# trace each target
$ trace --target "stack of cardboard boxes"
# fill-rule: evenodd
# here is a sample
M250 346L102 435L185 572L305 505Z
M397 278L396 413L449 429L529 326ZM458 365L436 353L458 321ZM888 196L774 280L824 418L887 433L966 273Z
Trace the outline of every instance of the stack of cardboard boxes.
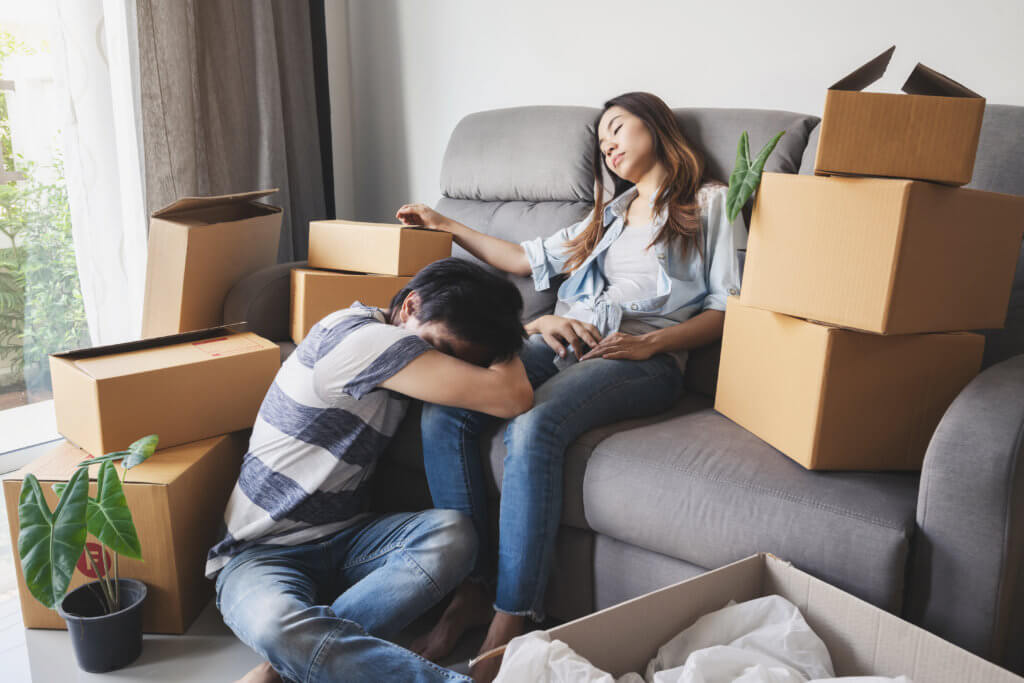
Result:
M17 546L19 497L25 474L35 473L52 510L57 500L51 484L66 481L81 461L124 448L147 433L159 435L158 453L129 472L123 488L142 544L143 560L119 558L119 575L145 581L149 592L143 608L143 627L146 632L183 633L210 599L213 584L204 578L205 554L222 533L222 516L248 444L248 433L280 364L280 347L240 326L221 326L223 301L237 280L276 261L281 222L281 209L255 201L275 190L232 195L184 198L155 213L151 220L142 341L54 354L50 360L57 428L66 440L2 482L11 536ZM33 598L25 586L20 562L15 560L24 625L31 628L65 628L63 619ZM85 548L98 568L111 567L112 559L91 535ZM83 553L73 575L71 589L97 578ZM98 466L89 471L94 480Z
M764 174L751 219L742 293L728 301L715 408L809 469L919 469L930 437L949 404L980 368L985 338L965 331L1003 327L1024 227L1024 198L959 188L971 179L985 100L944 76L918 64L899 95L858 92L882 75L892 49L839 82L828 91L813 176Z
M291 331L293 342L300 343L315 323L333 311L349 307L355 300L370 306L387 307L393 298L422 267L451 255L452 236L446 233L398 225L337 220L311 221L309 236L309 268L293 268L291 276Z

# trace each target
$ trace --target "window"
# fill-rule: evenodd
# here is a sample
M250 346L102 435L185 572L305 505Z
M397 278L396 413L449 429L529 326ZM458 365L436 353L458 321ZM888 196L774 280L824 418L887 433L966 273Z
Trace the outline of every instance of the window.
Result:
M0 471L4 470L3 454L56 437L48 361L49 353L89 345L89 337L79 280L63 166L63 154L59 125L61 109L50 39L53 2L23 2L15 0L0 0Z

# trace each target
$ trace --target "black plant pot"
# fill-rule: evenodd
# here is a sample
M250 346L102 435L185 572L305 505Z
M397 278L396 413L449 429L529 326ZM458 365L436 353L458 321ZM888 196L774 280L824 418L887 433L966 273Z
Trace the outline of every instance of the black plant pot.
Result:
M67 594L58 606L57 611L66 622L79 666L84 672L101 673L121 668L133 662L140 655L142 644L142 604L147 592L146 584L134 579L119 579L121 610L111 614L106 614L102 590L98 580L85 584Z

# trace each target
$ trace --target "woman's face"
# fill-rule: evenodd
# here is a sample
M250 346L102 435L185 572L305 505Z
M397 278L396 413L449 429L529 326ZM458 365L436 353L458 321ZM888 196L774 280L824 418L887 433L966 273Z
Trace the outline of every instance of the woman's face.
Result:
M598 127L598 140L601 153L607 167L613 173L621 178L634 183L644 176L656 163L654 148L654 141L647 127L641 119L619 106L611 106L601 117Z

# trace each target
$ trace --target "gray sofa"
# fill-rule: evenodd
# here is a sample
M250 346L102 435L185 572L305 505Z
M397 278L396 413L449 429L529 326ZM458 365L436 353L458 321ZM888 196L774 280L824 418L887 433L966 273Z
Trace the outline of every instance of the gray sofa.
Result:
M567 620L760 551L768 551L827 581L1006 667L1024 671L1024 542L1024 396L1024 264L1018 268L1006 329L988 332L984 371L956 398L933 436L921 473L809 472L712 409L719 345L693 352L687 371L687 394L674 409L655 418L622 422L587 433L570 447L565 466L565 502L556 563L548 593L548 611ZM476 113L463 119L453 132L444 158L438 210L484 232L517 241L548 234L583 217L593 196L586 158L596 109L577 107L528 107ZM706 153L711 174L727 180L740 132L747 129L755 148L779 130L787 131L768 163L769 172L812 173L818 118L779 110L681 109L676 113L689 139ZM1024 107L988 106L971 187L1024 195ZM288 272L295 263L275 266L240 282L225 303L226 320L248 320L255 330L282 344L282 354L288 354ZM420 456L419 411L413 407L377 477L380 509L414 509L430 505ZM511 276L524 295L526 319L552 310L555 291L535 293L528 279ZM499 429L485 448L497 498L505 452Z

